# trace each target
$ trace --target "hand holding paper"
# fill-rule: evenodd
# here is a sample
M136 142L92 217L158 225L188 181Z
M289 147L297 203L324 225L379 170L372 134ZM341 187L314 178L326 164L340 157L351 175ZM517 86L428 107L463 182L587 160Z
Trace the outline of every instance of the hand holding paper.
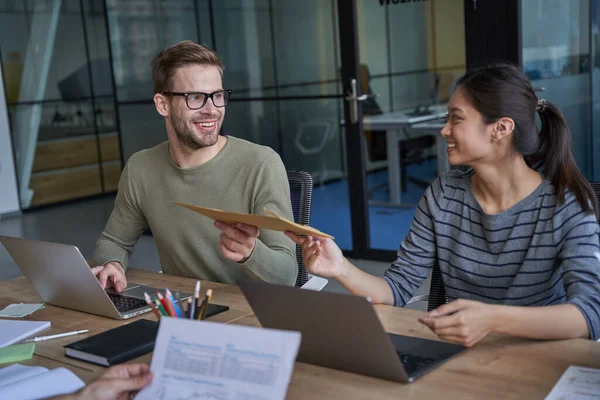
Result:
M253 251L259 234L259 231L257 227L239 222L230 224L225 223L221 221L215 221L215 227L222 231L220 238L220 249L224 256L233 261L243 263L249 258Z
M309 226L301 225L283 218L266 209L264 211L270 215L262 215L239 213L229 212L211 208L201 207L179 202L173 202L173 203L218 221L222 221L229 224L234 223L242 223L260 228L284 232L285 231L290 231L300 235L309 235L317 237L328 238L334 239L333 237L316 229Z
M275 400L284 399L287 391L301 339L300 332L284 331L171 318L166 317L161 320L150 369L155 377L151 385L142 390L136 400L157 399L169 400L198 398L230 400L251 398L257 400Z

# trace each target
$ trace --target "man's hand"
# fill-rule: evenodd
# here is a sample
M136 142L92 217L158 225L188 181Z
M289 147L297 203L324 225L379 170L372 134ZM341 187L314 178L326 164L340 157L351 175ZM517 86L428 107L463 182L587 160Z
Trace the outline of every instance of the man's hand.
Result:
M127 285L127 281L125 276L125 272L121 264L113 261L101 266L92 267L92 271L97 278L102 287L106 289L114 289L117 293L122 291Z
M128 400L140 390L151 383L153 377L147 364L121 364L107 369L101 376L77 392L70 395L53 398L55 400Z
M231 225L221 221L215 221L215 227L222 231L220 238L220 250L227 259L241 263L245 262L251 255L254 249L259 233L258 227L241 223L233 223Z
M469 347L478 342L490 333L495 329L494 324L496 320L494 317L495 306L476 301L466 300L460 299L441 306L425 315L419 318L419 322L427 326L442 339L448 341Z

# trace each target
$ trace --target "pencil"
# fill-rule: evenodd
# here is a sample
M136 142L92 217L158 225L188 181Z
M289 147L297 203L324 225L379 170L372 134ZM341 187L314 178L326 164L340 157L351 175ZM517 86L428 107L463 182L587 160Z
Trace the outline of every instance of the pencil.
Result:
M144 294L144 298L147 304L151 309L151 310L158 320L160 320L161 316L161 314L159 311L152 302L150 297L145 291Z
M192 302L191 305L189 316L190 319L194 319L196 314L197 303L199 298L199 293L201 284L199 279L196 283L194 293L194 297Z
M189 303L186 301L184 301L180 303L181 305L182 317L187 318L188 312Z
M155 305L162 315L167 316L168 316L167 312L166 311L158 299L155 299L154 302Z
M200 308L200 312L198 318L200 320L204 320L208 304L212 296L212 289L208 289L206 293L205 297Z
M192 314L194 313L193 306L194 302L193 302L191 297L187 299L187 309L186 318L193 319L194 315Z
M183 316L180 309L175 300L172 293L171 292L167 287L165 290L166 299L167 298L172 304L174 312L175 310L176 316L181 318Z
M168 316L175 317L176 317L176 314L174 310L170 304L170 302L168 299L164 298L160 292L157 292L157 296L159 300L162 304L166 311Z

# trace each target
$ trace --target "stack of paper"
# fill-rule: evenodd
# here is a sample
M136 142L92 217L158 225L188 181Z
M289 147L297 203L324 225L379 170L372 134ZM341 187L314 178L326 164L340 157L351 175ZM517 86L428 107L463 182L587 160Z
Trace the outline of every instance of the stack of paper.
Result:
M209 399L232 400L242 399L265 400L284 399L287 391L301 339L301 333L295 332L230 325L201 321L163 317L160 321L160 326L152 359L151 368L154 378L151 384L140 392L136 400L160 399L165 400L188 399Z
M16 343L29 337L41 331L50 327L50 321L26 321L0 320L0 348Z
M14 364L8 367L0 369L0 399L23 400L31 400L72 393L83 387L84 383L75 375L70 371L64 368L57 368L50 371L43 367L31 367L18 364Z
M545 400L595 400L600 399L600 369L570 366L563 374L550 393Z
M6 317L19 318L31 314L36 311L44 307L44 303L35 303L29 304L21 303L19 304L11 304L6 307L0 311L0 317Z

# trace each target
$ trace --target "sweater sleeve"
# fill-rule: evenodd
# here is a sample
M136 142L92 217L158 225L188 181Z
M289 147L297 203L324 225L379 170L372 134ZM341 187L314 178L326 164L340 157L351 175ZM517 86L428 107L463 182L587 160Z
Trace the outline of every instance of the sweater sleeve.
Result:
M242 265L246 266L250 275L267 282L291 286L295 284L298 271L298 266L295 254L295 243L281 232L266 230L261 230L252 254ZM293 222L289 185L285 168L278 154L272 151L265 160L261 168L257 181L254 186L256 189L254 214L266 215L265 208Z
M591 339L596 340L600 339L600 261L596 255L600 252L599 233L599 226L594 215L580 211L563 221L561 232L563 232L562 244L559 254L559 259L562 269L562 278L566 293L566 302L577 307L584 317L587 323Z
M395 306L404 306L426 278L431 271L436 259L436 248L433 213L434 209L432 199L436 195L434 187L440 187L441 183L439 177L426 191L419 203L408 234L399 247L396 259L384 274L383 279L389 284L393 293Z
M134 247L143 231L147 228L148 224L139 204L138 197L135 192L130 176L131 172L130 169L135 156L132 156L130 160L125 167L120 177L118 190L113 210L111 214L104 230L97 241L93 257L94 265L103 265L111 261L117 261L121 263L126 270L130 256Z

